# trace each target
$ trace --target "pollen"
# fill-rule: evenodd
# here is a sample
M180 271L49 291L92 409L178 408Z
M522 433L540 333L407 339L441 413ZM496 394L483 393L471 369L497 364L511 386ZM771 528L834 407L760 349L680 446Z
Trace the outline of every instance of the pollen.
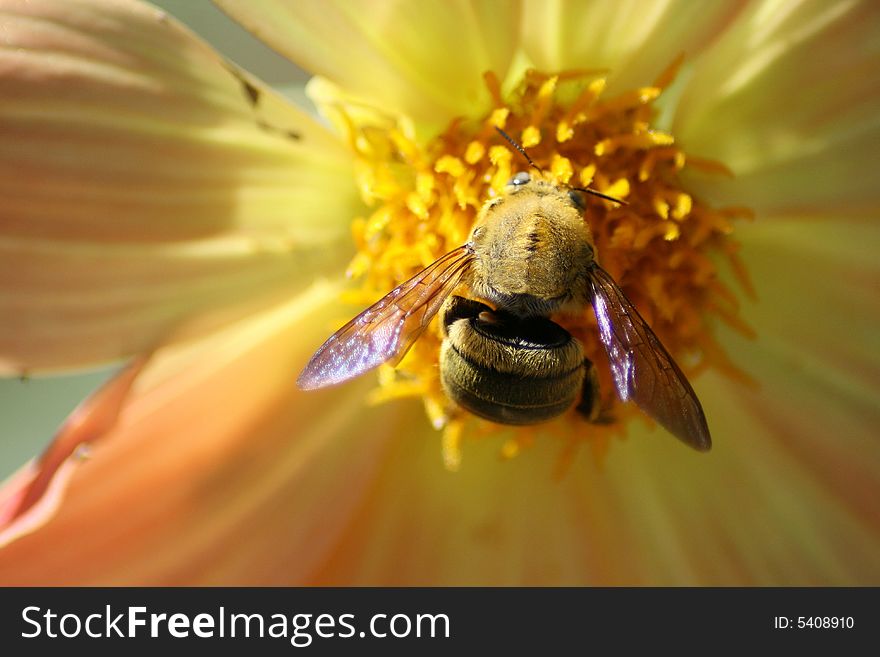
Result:
M539 168L557 184L588 187L627 202L623 206L589 195L584 216L595 242L598 261L618 283L689 377L710 368L737 379L744 377L712 336L720 321L750 338L752 330L739 316L739 293L752 294L752 287L732 236L736 220L751 218L748 208L715 208L684 185L682 174L688 167L719 176L730 175L723 164L689 156L677 145L674 135L653 125L665 92L681 62L677 61L652 84L607 97L605 79L600 72L527 73L512 93L505 97L495 76L485 75L492 104L482 116L457 117L441 134L424 143L405 127L356 126L357 178L372 211L354 222L352 232L358 250L348 270L358 285L345 299L365 307L467 240L482 204L501 194L513 173L530 168L526 160L498 135L496 126L516 138ZM588 452L601 457L633 422L650 422L632 405L618 401L607 357L599 341L595 317L588 307L581 314L552 317L582 343L586 356L597 366L604 423L590 424L575 408L549 423L523 428L494 425L454 407L441 390L438 362L442 333L435 319L399 364L382 366L370 403L389 403L405 396L421 399L430 423L441 432L438 451L449 470L460 468L469 440L495 440L500 459L521 458L538 439L558 440L562 473L585 443ZM718 268L727 259L735 284L724 282Z

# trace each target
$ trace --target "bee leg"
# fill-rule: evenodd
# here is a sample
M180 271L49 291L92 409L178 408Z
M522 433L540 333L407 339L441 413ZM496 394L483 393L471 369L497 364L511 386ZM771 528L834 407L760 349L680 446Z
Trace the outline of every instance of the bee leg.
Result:
M443 334L447 336L449 327L455 322L461 319L470 319L475 318L486 312L491 313L492 309L488 306L480 302L455 295L453 295L444 304L440 312L440 324L443 328Z
M605 424L614 420L607 413L603 412L600 393L599 382L597 371L593 363L588 359L584 359L584 365L586 372L583 386L582 399L575 409L580 412L590 423Z
M586 373L584 380L581 400L575 409L583 415L590 422L594 422L598 419L601 409L598 375L595 367L589 359L584 359L584 365Z

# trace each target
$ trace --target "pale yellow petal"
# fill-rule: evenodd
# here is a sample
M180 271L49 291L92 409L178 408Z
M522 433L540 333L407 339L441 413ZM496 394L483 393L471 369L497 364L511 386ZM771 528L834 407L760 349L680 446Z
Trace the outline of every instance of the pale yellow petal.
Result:
M843 213L873 216L880 205L874 171L880 136L880 7L875 2L852 0L837 2L783 2L769 0L753 3L730 30L700 57L684 90L675 119L675 136L689 153L722 161L737 175L733 181L692 179L695 188L721 202L746 205L762 213L786 214Z
M378 1L365 4L351 0L303 0L295 2L268 0L255 3L235 0L219 0L218 4L257 36L310 72L326 77L350 94L395 113L402 113L424 126L442 127L453 117L464 114L471 115L488 108L489 98L482 77L485 71L494 71L503 79L514 52L519 22L519 2L498 4L490 0L471 2L464 0Z
M216 326L293 293L309 280L307 273L338 266L346 256L336 248L322 254L320 248L347 241L348 226L357 206L349 154L322 127L228 63L168 16L146 5L122 0L2 1L0 11L3 28L0 56L0 292L0 367L4 372L69 367L123 357L150 348L198 314L203 328Z
M824 387L830 395L854 400L865 406L877 408L880 394L880 298L877 294L877 282L880 278L880 262L876 255L876 246L880 241L880 226L875 222L863 222L830 215L819 222L777 218L757 222L741 229L742 255L756 288L757 301L745 303L743 311L760 338L755 345L731 337L727 352L739 355L744 350L761 349L754 362L763 363L768 350L800 372L799 378L806 378ZM746 354L742 354L743 364L751 363Z
M800 379L787 388L784 382L797 374L793 370L778 368L778 361L767 360L768 366L756 374L776 373L762 378L760 391L751 392L708 375L700 389L713 430L714 449L704 463L690 464L666 457L657 442L650 442L616 485L644 554L638 565L643 582L664 585L857 585L880 582L880 566L875 557L880 545L880 527L876 513L866 514L866 503L856 498L866 493L865 482L876 488L876 471L860 464L861 452L877 418L860 411L855 400L839 399L830 404L821 402L823 394L816 381ZM743 364L755 362L744 354ZM838 455L832 461L826 457L833 451Z
M610 75L608 92L648 85L682 53L691 59L729 25L741 9L743 2L692 2L688 0L627 0L620 2L597 2L585 0L525 0L522 27L524 49L535 66L541 70L558 71L569 69L606 69Z

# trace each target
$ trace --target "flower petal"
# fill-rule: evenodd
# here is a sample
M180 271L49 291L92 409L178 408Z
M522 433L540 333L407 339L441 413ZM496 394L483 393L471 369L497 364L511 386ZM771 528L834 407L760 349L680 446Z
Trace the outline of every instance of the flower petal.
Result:
M880 567L875 556L880 545L876 511L873 518L864 513L866 502L853 500L865 491L861 484L872 481L876 491L876 471L860 464L860 449L872 427L870 415L861 412L842 425L835 424L860 406L851 399L832 406L815 402L823 396L815 381L801 381L786 387L794 372L769 360L767 367L756 373L763 388L754 392L707 375L700 389L714 432L714 451L704 464L687 464L663 456L656 441L648 443L652 449L639 452L635 467L616 482L629 517L638 531L635 537L645 552L640 564L642 581L663 585L863 585L880 581ZM861 481L850 490L850 474L861 473ZM822 459L833 449L838 457L830 461ZM754 354L743 354L743 361L752 363ZM825 444L821 452L809 453L812 447ZM854 433L839 437L837 427Z
M755 400L716 376L696 381L713 428L716 447L710 455L690 453L659 429L648 434L634 426L626 443L614 446L603 468L581 455L561 482L551 478L561 447L554 439L541 439L512 462L498 463L498 442L466 443L463 469L454 476L436 466L436 447L410 436L398 436L357 517L314 581L326 585L853 585L880 582L880 568L875 557L880 544L875 510L868 515L877 470L858 462L871 417L861 416L845 425L846 431L858 424L860 432L831 463L808 454L810 448L824 441L826 455L837 441L827 421L843 419L847 406L842 404L833 415L816 415L822 424L809 429L813 416L790 428L768 421L785 417L799 402L782 402L778 396ZM809 431L808 446L792 451L803 430ZM847 492L849 474L860 475L858 485Z
M876 256L876 246L880 241L880 223L831 215L817 221L776 218L744 227L738 234L747 268L757 284L758 302L753 313L762 326L780 337L792 337L792 342L815 351L821 346L841 347L841 320L860 333L844 332L852 347L862 349L875 343L879 333L870 329L880 321L880 299L876 294L876 283L880 275L880 263Z
M374 384L369 379L328 391L302 393L293 388L296 374L328 330L329 318L338 316L337 287L320 285L286 305L220 331L196 345L161 350L138 379L115 428L95 446L89 459L79 464L55 516L42 527L0 549L0 582L7 584L258 584L303 582L345 526L384 451L382 445L388 435L405 433L407 424L424 412L416 405L388 405L371 409L364 407L365 389Z
M880 394L880 342L876 328L880 320L880 301L876 293L876 283L880 275L875 246L880 240L880 226L831 216L824 222L787 221L779 219L758 223L741 231L744 259L757 288L758 301L746 313L759 338L757 343L739 340L732 335L727 338L726 351L737 354L737 360L755 369L777 368L774 372L788 372L792 379L805 380L826 393L829 404L839 398L876 411L876 401ZM865 459L880 456L867 449ZM768 394L777 394L765 386Z
M462 471L453 477L438 470L430 442L400 436L347 533L317 575L315 583L334 585L863 585L880 583L880 513L875 502L880 485L880 446L875 438L880 421L880 346L876 329L880 316L876 287L880 266L873 249L880 239L876 225L831 218L824 222L762 221L741 231L744 257L758 289L758 301L743 307L743 315L758 334L754 342L733 334L720 336L726 349L760 386L752 390L708 374L694 380L711 425L715 446L709 455L691 454L659 429L647 434L634 425L624 445L614 445L602 469L581 456L559 484L550 479L562 447L553 439L542 439L510 463L498 464L499 442L466 441Z
M737 176L729 181L692 179L695 187L721 202L747 205L764 214L809 214L846 213L872 217L880 205L873 172L880 141L880 58L876 46L880 33L880 7L871 1L781 3L768 0L753 4L732 27L700 58L684 91L675 119L674 132L690 153L724 162Z
M53 515L58 506L68 479L75 469L77 459L83 458L92 444L114 429L134 382L150 358L144 355L138 358L80 405L69 417L57 434L53 442L40 458L27 465L9 481L3 484L0 509L0 547L21 535L32 531Z
M348 154L320 125L235 68L162 12L142 4L118 0L76 0L67 3L0 1L3 25L0 76L0 252L0 372L69 367L124 357L149 349L188 316L202 314L204 327L218 326L302 288L305 270L320 271L339 265L346 255L338 249L322 254L315 248L347 239L350 219L359 206Z
M519 3L505 4L500 12L498 4L489 0L427 0L420 2L371 2L369 6L344 0L302 0L294 3L272 0L256 3L233 0L218 0L218 4L258 37L312 73L325 77L350 93L396 114L403 113L418 123L439 128L455 116L478 114L490 106L482 76L485 71L495 71L503 79L514 52L519 21Z
M428 441L428 436L403 435L395 437L381 473L375 478L351 527L318 573L314 583L322 585L468 585L580 585L611 580L626 569L612 571L615 560L628 561L638 546L617 532L622 525L604 489L608 483L588 457L578 459L563 481L554 481L553 472L562 447L556 440L540 440L523 454L505 463L499 459L500 442L489 440L465 442L461 470L451 474L439 464L437 438Z
M524 49L536 68L547 71L607 68L611 72L608 92L648 85L683 52L691 58L714 39L735 17L742 8L739 2L694 3L687 0L667 0L663 2L645 2L641 0L625 0L621 2L593 2L557 0L525 0L522 24Z

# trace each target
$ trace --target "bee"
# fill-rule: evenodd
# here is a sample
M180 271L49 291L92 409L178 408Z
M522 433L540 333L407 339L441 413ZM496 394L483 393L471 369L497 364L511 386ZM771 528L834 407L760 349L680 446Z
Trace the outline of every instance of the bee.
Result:
M690 383L645 320L608 273L598 264L594 241L585 217L585 192L621 203L592 189L568 187L522 171L510 180L503 194L484 203L467 242L443 256L376 302L337 331L317 350L297 380L298 387L308 390L340 383L387 362L398 363L438 313L443 336L439 362L441 384L448 397L461 408L496 423L518 425L541 423L565 412L574 405L591 422L603 421L596 368L585 356L580 342L549 316L555 313L576 313L591 305L597 320L600 341L608 355L616 390L622 402L630 400L675 436L699 451L711 449L711 439L703 409ZM501 130L501 134L541 173L522 148ZM469 289L469 297L452 294L459 286Z

